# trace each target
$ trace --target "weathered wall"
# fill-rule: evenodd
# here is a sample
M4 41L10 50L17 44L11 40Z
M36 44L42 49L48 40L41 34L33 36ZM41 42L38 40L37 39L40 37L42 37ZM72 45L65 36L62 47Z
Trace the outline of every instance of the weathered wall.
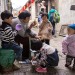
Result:
M71 10L70 9L71 5L75 5L75 0L59 0L59 9L58 7L60 15L61 19L60 22L61 26L62 24L66 24L75 23L75 11Z
M36 12L35 11L35 2L31 4L31 10L32 16L31 14L31 19L35 19Z

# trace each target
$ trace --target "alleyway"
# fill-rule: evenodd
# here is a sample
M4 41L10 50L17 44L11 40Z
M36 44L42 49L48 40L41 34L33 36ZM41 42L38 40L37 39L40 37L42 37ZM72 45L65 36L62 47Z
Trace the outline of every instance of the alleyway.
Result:
M67 0L69 1L65 0L25 0L23 3L25 3L24 5L22 4L22 8L19 4L21 4L23 0L21 0L21 3L15 2L12 1L19 1L17 0L0 0L0 7L1 7L0 9L0 13L5 10L7 9L8 10L13 13L14 17L18 16L18 13L22 13L20 12L27 10L33 15L31 15L31 19L35 20L33 19L38 20L34 18L38 17L38 15L41 9L41 7L46 6L44 10L47 12L49 12L51 5L55 6L57 10L58 10L60 15L60 19L61 19L57 26L59 26L55 29L57 29L56 36L57 37L52 37L52 39L50 41L50 45L56 48L58 51L59 58L59 62L58 66L53 68L53 67L48 68L48 69L47 73L41 73L33 72L32 74L31 69L31 65L29 64L21 64L21 68L19 70L6 74L0 74L1 75L75 75L75 71L72 70L72 64L71 67L67 68L63 65L65 65L65 61L66 59L65 55L62 54L62 49L61 45L63 44L61 44L64 37L63 36L59 36L59 31L61 27L61 25L70 24L75 23L75 18L74 14L75 16L75 11L71 9L72 4L73 5L75 6L75 0ZM15 9L13 6L17 5L18 4L18 5ZM35 27L36 32L38 31L37 27ZM42 1L46 1L45 2L43 5ZM0 19L0 26L2 22ZM1 41L0 43L0 48L1 46ZM27 3L24 2L27 1ZM65 32L67 31L63 31ZM64 34L66 33L62 33Z
M54 47L58 49L59 57L60 58L59 65L57 67L53 68L49 68L49 70L46 74L42 73L44 74L36 73L31 73L30 68L31 70L31 66L30 65L22 64L21 65L21 69L17 71L15 71L11 73L7 74L2 74L5 75L75 75L75 72L70 69L72 68L68 69L64 67L65 61L65 56L62 54L61 49L61 44L63 37L62 36L58 36L58 33L56 39L54 36L52 39L50 44ZM1 73L0 75L2 75Z

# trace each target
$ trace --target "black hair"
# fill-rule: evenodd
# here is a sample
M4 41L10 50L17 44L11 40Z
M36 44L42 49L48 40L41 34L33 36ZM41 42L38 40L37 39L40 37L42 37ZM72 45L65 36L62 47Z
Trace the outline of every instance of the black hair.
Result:
M46 16L47 16L47 20L48 18L48 14L46 13L42 13L41 17Z
M18 16L19 19L25 19L26 17L30 17L31 15L29 11L25 10L26 11L21 12Z
M44 12L44 8L41 8L41 11Z
M1 14L1 18L2 20L7 19L9 19L9 17L13 17L13 14L7 10L3 11Z
M55 6L51 6L52 9L55 9Z
M39 13L39 15L43 13L41 10Z

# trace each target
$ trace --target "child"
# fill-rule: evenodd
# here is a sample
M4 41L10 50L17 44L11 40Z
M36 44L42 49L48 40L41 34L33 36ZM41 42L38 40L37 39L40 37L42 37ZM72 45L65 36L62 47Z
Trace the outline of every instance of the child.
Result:
M67 29L68 33L68 36L63 40L62 45L62 50L63 54L67 55L66 56L66 62L65 67L69 67L71 64L73 59L74 59L73 66L73 70L75 70L75 24L71 24L70 25L69 24Z
M23 50L14 40L14 33L13 33L11 25L13 16L9 11L6 10L2 12L1 15L1 19L4 21L2 23L0 33L1 31L1 44L2 48L6 49L10 49L14 50L15 54L16 52L16 58L15 56L16 60L20 61L18 60L21 60L22 50Z
M36 55L37 60L38 58L38 63L36 64L40 65L39 68L35 69L38 71L40 70L41 71L41 70L46 71L46 69L45 68L49 66L53 66L53 67L58 65L59 59L58 54L56 49L50 46L45 43L43 43L43 45L41 49L40 50L39 54ZM41 68L42 69L40 69L40 68Z
M47 43L48 45L51 38L52 33L51 35L52 31L51 33L52 30L52 26L50 22L48 20L48 14L46 13L42 13L41 18L42 16L42 22L39 27L39 31L38 35L41 36L41 41L46 43L46 45Z
M43 21L42 20L41 16L43 12L40 12L38 18L38 22L39 24Z

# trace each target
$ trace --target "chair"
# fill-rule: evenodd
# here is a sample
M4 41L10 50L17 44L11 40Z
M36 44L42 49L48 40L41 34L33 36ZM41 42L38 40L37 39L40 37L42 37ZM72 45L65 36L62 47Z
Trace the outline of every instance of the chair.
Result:
M59 32L59 36L65 36L67 33L67 25L69 24L64 24L63 26L62 24L60 31Z

